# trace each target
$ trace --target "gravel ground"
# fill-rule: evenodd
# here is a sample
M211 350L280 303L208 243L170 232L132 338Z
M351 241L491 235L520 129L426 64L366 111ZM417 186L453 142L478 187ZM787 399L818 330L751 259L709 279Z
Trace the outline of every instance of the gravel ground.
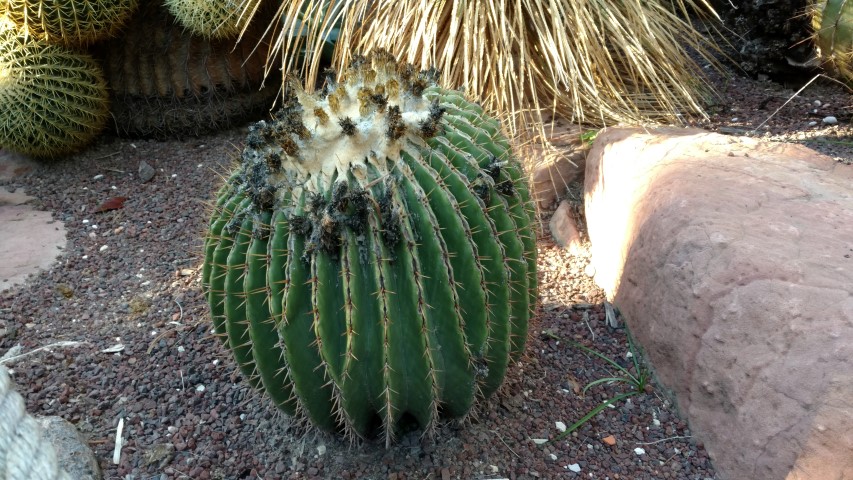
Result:
M618 373L605 362L566 343L567 339L586 345L627 366L628 344L625 329L607 326L603 296L589 278L588 254L571 256L543 235L538 244L542 310L532 325L526 356L509 370L504 388L464 422L443 424L434 438L421 438L417 432L402 437L397 445L386 450L380 441L353 445L290 423L242 381L227 351L211 336L206 303L199 290L200 240L206 224L206 206L245 133L241 128L210 137L173 142L131 141L108 138L68 161L45 166L5 185L9 189L21 187L68 227L68 242L60 261L22 286L0 293L0 353L21 355L7 362L32 415L59 415L73 422L88 437L107 479L277 479L281 478L404 479L592 478L597 479L716 479L707 454L654 381L642 394L607 408L565 439L558 440L558 422L568 426L605 400L629 390L624 383L595 386L583 394L583 385ZM850 96L828 82L812 86L757 131L770 138L801 142L850 163ZM732 134L753 130L794 93L778 85L736 78L725 83L715 78L722 95L706 128ZM112 463L118 420L124 419L124 443L118 465ZM127 197L122 208L95 214L98 206L113 197ZM155 167L155 177L143 184L137 168L142 160ZM835 126L821 123L830 114L840 121Z

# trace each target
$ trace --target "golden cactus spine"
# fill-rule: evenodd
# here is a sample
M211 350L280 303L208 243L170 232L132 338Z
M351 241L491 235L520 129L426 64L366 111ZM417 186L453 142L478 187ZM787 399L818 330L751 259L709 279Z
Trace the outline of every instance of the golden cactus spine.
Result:
M32 34L50 43L71 46L83 46L111 36L119 30L135 11L139 0L0 0L0 16L6 16L15 24L26 29Z
M164 0L164 4L178 21L193 34L206 38L233 38L238 36L246 27L259 5L259 0Z

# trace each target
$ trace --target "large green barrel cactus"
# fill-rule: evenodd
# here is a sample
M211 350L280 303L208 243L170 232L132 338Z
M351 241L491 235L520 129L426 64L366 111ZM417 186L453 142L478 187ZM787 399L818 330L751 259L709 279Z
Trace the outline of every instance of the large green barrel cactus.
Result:
M853 81L853 3L845 0L829 0L812 2L813 26L816 32L816 38L820 56L825 65L834 70L848 81Z
M366 437L381 430L389 443L397 430L414 424L428 430L440 416L465 416L477 398L490 396L501 384L510 361L523 353L529 320L537 297L533 211L524 177L495 121L457 92L435 86L435 72L419 72L383 52L357 59L337 82L330 79L320 95L311 95L289 84L282 109L272 121L261 121L251 127L239 166L220 190L206 240L203 276L215 329L233 353L244 375L288 414L304 413L318 426Z
M53 44L78 45L86 45L107 37L116 32L130 18L136 7L138 0L0 0L0 15L6 15L18 25L27 28L29 32Z
M107 88L101 68L92 58L59 45L52 45L25 33L22 29L0 17L0 146L26 154L41 157L55 157L75 152L85 146L97 136L106 124L109 110Z

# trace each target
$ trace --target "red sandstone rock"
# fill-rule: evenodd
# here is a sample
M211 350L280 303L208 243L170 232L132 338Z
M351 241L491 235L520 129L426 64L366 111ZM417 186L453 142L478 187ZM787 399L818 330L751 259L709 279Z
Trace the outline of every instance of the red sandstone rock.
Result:
M567 248L570 252L574 254L582 248L582 244L579 231L575 220L571 211L571 206L568 202L563 201L552 216L549 222L549 229L556 244L563 248Z
M587 222L597 280L619 307L654 368L661 383L672 390L695 435L706 446L721 479L814 480L853 478L853 169L804 147L719 135L698 130L665 129L653 130L618 128L601 133L588 157L585 181Z

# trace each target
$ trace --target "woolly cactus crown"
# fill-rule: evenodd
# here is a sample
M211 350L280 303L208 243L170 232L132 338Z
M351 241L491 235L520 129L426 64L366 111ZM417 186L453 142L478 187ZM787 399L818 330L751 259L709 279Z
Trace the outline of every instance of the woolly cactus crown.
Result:
M304 92L296 82L290 82L284 104L273 123L262 121L252 127L243 156L244 165L267 164L269 175L251 177L265 181L264 185L251 185L256 189L285 185L295 188L302 185L309 193L318 194L329 188L335 179L343 179L350 172L363 188L370 181L368 171L376 168L374 175L385 176L400 159L402 152L414 145L423 145L425 140L435 135L445 109L439 105L437 98L429 99L423 95L425 89L435 82L431 72L418 72L408 65L398 72L399 65L388 53L377 53L370 59L358 58L337 84L330 75L324 94L318 97ZM281 158L286 168L268 163L268 158Z

